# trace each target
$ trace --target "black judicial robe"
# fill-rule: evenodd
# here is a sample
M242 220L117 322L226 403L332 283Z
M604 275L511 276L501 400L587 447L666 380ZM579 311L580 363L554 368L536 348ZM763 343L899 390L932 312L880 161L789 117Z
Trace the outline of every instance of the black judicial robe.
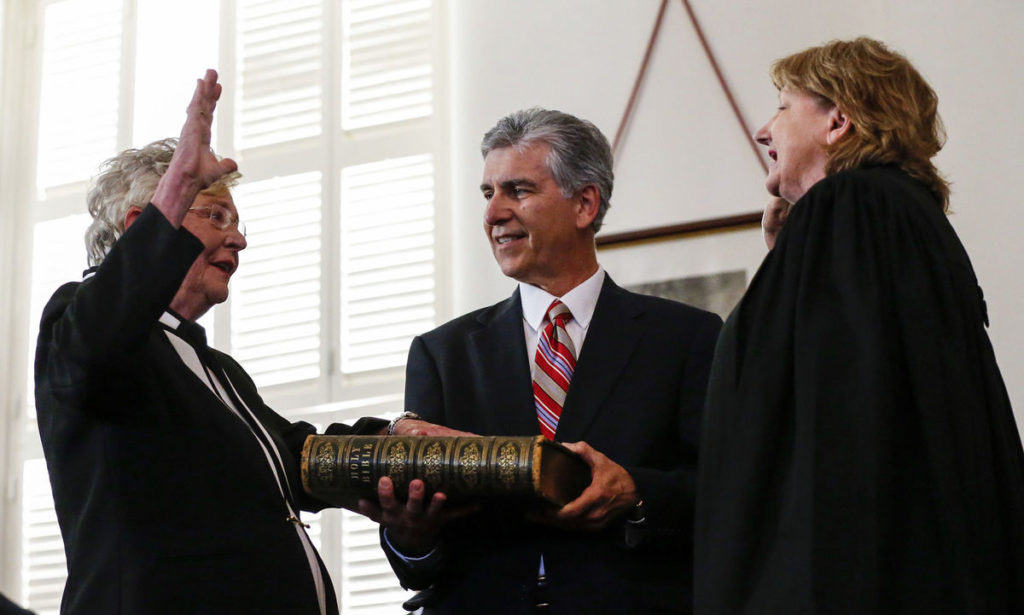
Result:
M696 519L695 594L698 615L839 613L1024 614L1024 455L1008 398L985 329L987 318L981 292L965 251L933 195L897 168L875 167L838 173L819 182L795 205L773 251L767 255L746 294L723 327L711 373L700 458Z

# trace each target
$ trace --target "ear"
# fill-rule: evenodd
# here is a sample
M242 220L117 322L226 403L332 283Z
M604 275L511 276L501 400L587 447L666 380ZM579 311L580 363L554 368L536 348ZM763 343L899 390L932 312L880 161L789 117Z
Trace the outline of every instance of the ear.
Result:
M852 123L847 115L837 106L833 106L828 115L829 126L826 136L826 145L833 145L846 135L852 128Z
M126 213L124 219L124 228L127 229L138 217L141 214L142 210L139 206L131 206Z
M595 184L588 184L578 191L576 202L576 225L578 229L584 229L590 227L597 216L600 205L600 190Z

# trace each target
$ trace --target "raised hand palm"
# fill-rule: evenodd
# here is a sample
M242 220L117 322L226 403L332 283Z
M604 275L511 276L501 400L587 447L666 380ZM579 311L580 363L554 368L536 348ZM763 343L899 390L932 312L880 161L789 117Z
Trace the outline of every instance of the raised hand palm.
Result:
M214 110L222 89L220 84L216 83L216 72L208 71L204 79L200 80L187 110L187 119L182 129L172 165L176 165L182 174L194 180L200 189L207 187L220 177L235 170L238 166L230 159L219 160L210 148L212 119Z

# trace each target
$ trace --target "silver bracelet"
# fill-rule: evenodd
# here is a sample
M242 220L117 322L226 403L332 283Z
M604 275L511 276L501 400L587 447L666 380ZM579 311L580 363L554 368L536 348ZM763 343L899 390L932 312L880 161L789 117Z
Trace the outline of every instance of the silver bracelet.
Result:
M406 419L422 420L420 416L413 412L409 411L404 411L389 422L386 432L388 436L394 435L394 431L399 421Z

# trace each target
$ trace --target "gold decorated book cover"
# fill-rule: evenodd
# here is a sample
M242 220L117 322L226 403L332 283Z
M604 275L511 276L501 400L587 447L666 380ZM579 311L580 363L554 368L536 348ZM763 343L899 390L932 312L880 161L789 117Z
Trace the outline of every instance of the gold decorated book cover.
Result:
M407 498L409 483L416 477L424 481L428 495L440 490L455 501L470 501L481 498L496 497L535 498L559 507L575 499L590 482L590 470L585 461L566 447L538 436L476 436L454 437L410 436L333 436L313 435L306 438L301 461L303 487L307 493L323 501L348 508L354 508L359 498L375 499L378 480L385 475L391 477L399 498Z

